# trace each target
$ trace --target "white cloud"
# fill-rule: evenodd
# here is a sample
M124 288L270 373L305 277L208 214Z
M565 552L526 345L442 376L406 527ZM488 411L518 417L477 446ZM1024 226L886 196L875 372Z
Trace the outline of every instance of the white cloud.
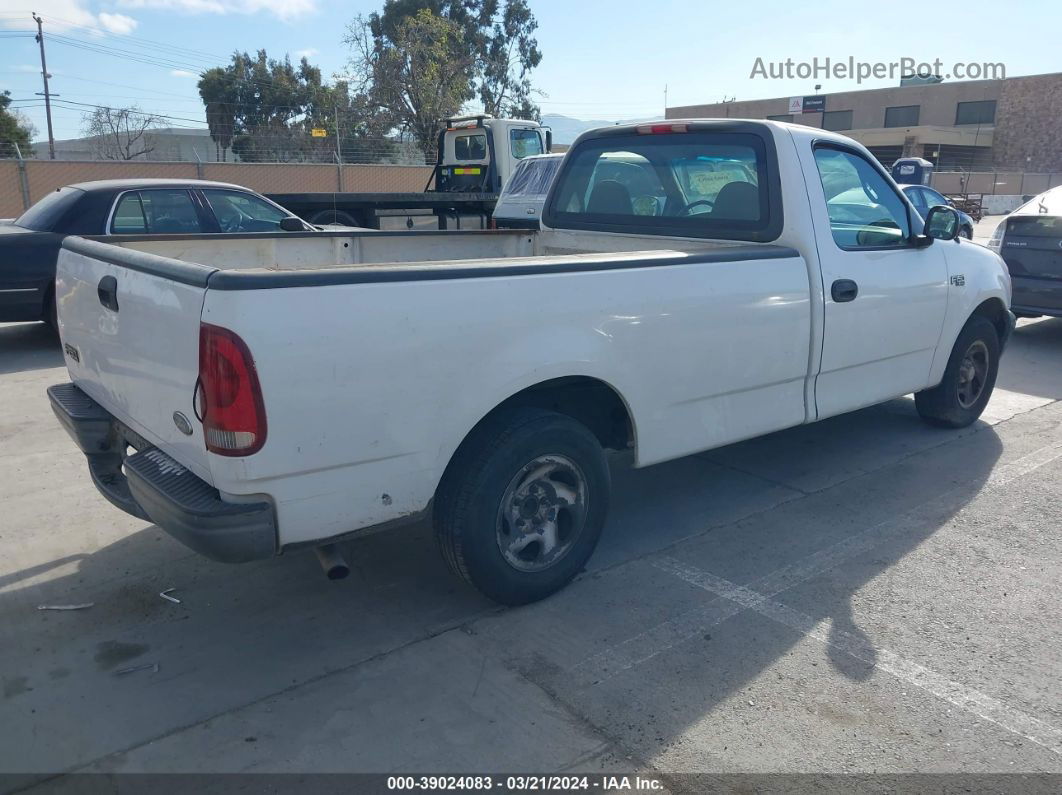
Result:
M109 32L121 35L127 35L133 32L138 24L137 20L122 14L114 14L102 12L98 16L99 22L102 27Z
M317 0L224 0L149 0L118 0L118 5L126 8L175 10L191 14L209 13L214 14L248 14L269 13L283 21L305 16L315 11L317 7Z
M33 6L44 21L46 31L70 31L83 32L86 28L97 35L111 33L124 35L132 32L137 27L138 21L127 15L116 13L96 13L90 7L88 0L35 0ZM0 28L34 30L36 26L29 13L25 0L0 0Z
M310 58L317 55L319 52L319 50L315 48L306 48L308 49L299 50L295 52L295 56L300 59L303 58Z
M174 77L185 78L197 78L198 76L196 73L188 70L180 69L175 69L170 71L170 75Z

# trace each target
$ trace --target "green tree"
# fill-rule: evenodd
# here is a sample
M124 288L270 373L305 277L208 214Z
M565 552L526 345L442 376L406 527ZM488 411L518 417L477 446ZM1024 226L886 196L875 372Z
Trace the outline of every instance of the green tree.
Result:
M468 47L462 26L423 7L413 15L398 19L390 33L383 34L382 19L359 17L349 26L346 41L353 51L349 66L355 79L357 92L379 111L381 118L409 133L429 160L435 142L439 120L457 113L463 104L474 96L475 56Z
M366 115L367 103L351 98L348 83L341 81L329 86L323 83L320 69L303 58L296 66L286 57L282 60L270 59L264 49L254 54L236 52L228 66L211 68L202 74L198 86L206 111L208 128L220 154L229 148L245 162L333 161L345 146L353 153L370 153L365 157L380 159L389 153L394 144L381 140L387 128L376 125ZM329 131L327 139L313 138L310 131L321 127ZM337 130L344 136L338 146L335 137Z
M540 64L542 55L534 35L538 24L526 0L387 0L380 12L356 18L349 28L346 40L352 51L350 70L358 76L360 92L371 97L395 94L391 84L376 85L376 80L393 81L393 73L379 67L389 51L403 48L396 45L400 38L407 41L410 20L424 20L427 13L446 21L461 34L453 39L460 52L451 56L460 68L461 80L455 75L447 75L447 88L461 83L467 71L470 91L454 90L445 92L447 102L437 102L442 108L430 123L433 129L440 120L457 112L463 103L478 96L488 114L538 120L540 112L533 99L534 92L530 77L532 70ZM420 124L419 115L385 102L402 128L411 131ZM429 76L411 75L412 81L426 83L425 93L406 87L406 94L423 93L430 97L439 84L439 70L433 70ZM431 136L415 135L419 143L429 149Z
M33 126L20 112L8 110L11 102L10 91L5 90L0 93L0 157L13 157L18 149L25 158L32 155L31 141L35 131Z
M495 21L489 34L484 37L480 71L479 94L486 113L499 116L540 120L540 109L532 100L533 90L530 79L530 72L541 63L542 54L534 37L537 21L531 12L526 0L507 0L500 20Z

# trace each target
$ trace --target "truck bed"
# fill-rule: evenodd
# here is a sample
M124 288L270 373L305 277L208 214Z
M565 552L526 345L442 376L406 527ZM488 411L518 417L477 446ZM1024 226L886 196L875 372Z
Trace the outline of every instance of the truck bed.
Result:
M659 237L624 236L554 230L544 231L498 230L436 232L432 231L297 233L210 235L171 235L166 237L114 236L87 241L71 237L65 248L91 256L116 257L115 248L139 252L170 260L169 270L183 263L216 271L256 272L260 276L298 272L349 271L371 268L380 279L385 272L435 276L445 271L468 277L533 269L576 270L686 261L692 253L729 258L755 258L788 252L784 247L713 241L668 239L664 248ZM329 278L342 278L342 272ZM212 281L211 287L222 286Z

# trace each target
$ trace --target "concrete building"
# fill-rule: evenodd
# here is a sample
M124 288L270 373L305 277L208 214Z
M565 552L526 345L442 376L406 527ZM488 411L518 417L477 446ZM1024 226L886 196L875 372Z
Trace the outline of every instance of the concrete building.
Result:
M939 170L998 169L1045 172L1062 171L1062 135L1058 129L1062 120L1062 73L1000 79L911 85L819 95L807 104L816 110L791 107L791 100L812 98L776 98L666 108L666 118L747 118L789 121L841 132L863 143L887 166L900 156L921 156L936 164Z
M239 159L229 150L219 159L215 144L206 128L170 128L152 129L146 137L153 149L145 155L134 158L138 161L173 162L214 162L221 159L231 162ZM79 161L100 159L93 137L55 140L55 154L57 160ZM33 147L36 158L48 158L48 144L45 140L34 143Z

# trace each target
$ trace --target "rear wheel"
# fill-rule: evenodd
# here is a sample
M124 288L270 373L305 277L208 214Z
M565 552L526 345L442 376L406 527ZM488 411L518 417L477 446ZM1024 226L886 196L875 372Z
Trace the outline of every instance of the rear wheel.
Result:
M968 226L962 226L959 232L959 236L965 239L972 240L973 238L973 229Z
M354 227L361 226L354 217L346 212L337 210L328 210L319 212L313 216L311 223L319 225L325 225L334 224Z
M997 375L1000 349L997 331L987 318L975 315L965 325L955 343L941 382L937 387L917 393L915 397L917 410L925 421L941 427L960 428L971 424L981 415L992 393Z
M488 597L503 604L516 605L537 601L561 589L582 569L595 548L604 523L610 491L608 465L598 440L585 426L562 414L536 409L524 408L501 411L483 421L464 443L444 475L435 499L434 518L436 537L444 557L453 571Z

